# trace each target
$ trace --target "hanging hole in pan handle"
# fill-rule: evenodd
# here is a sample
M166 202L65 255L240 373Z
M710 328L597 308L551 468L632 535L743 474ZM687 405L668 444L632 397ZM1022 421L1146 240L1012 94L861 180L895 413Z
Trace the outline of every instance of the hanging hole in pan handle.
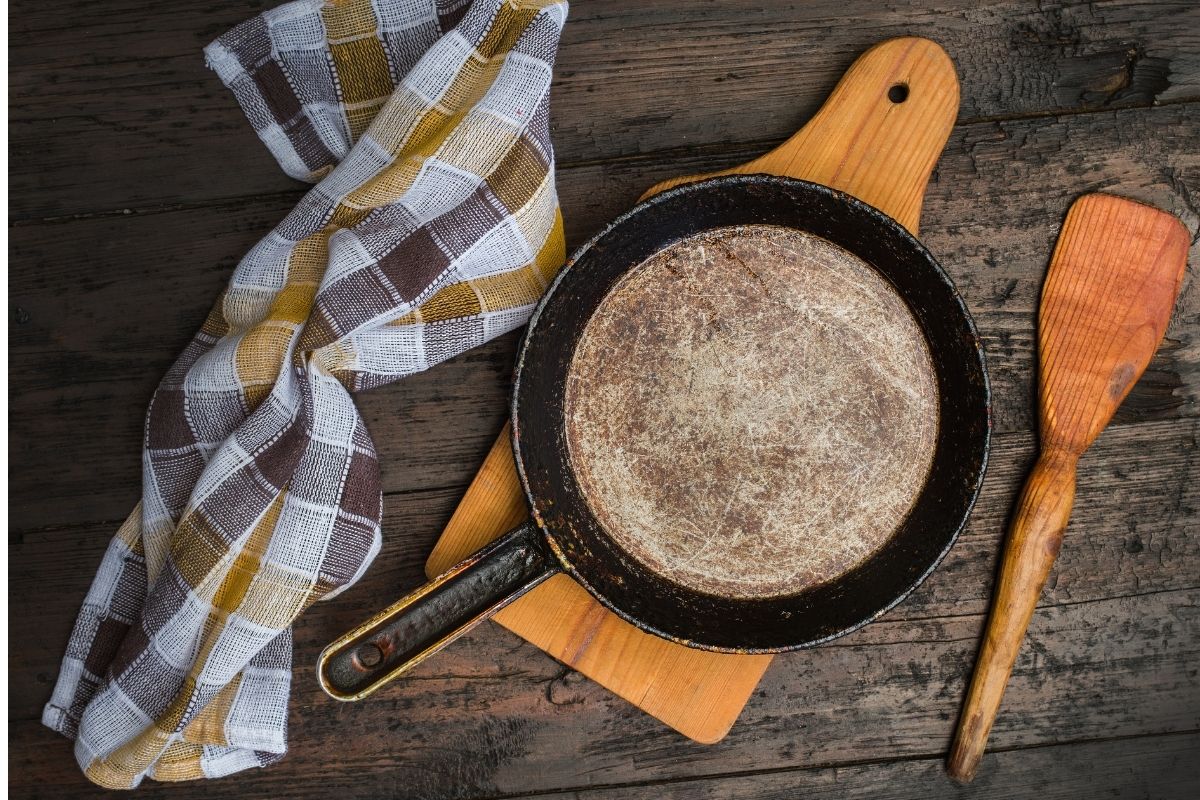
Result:
M507 533L330 644L318 658L318 677L321 687L334 699L349 701L362 699L440 650L478 624L561 569L556 558L549 551L541 532L531 521Z
M903 103L908 99L909 93L909 86L905 83L900 82L895 84L890 87L887 93L887 97L892 103L897 104Z

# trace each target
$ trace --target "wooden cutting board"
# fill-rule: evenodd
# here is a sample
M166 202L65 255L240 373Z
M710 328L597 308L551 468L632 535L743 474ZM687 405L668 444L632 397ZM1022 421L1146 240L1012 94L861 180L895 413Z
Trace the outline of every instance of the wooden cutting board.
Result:
M916 235L926 184L956 119L960 92L952 60L934 41L911 37L883 41L858 58L811 121L778 148L745 164L721 172L680 177L653 186L642 199L673 186L714 175L768 173L821 183L852 195L886 212ZM494 620L695 741L714 744L728 732L770 663L773 656L721 654L690 649L642 632L605 609L571 578L560 573L498 613ZM448 524L427 563L426 572L431 578L528 518L528 509L512 456L510 427L506 425Z

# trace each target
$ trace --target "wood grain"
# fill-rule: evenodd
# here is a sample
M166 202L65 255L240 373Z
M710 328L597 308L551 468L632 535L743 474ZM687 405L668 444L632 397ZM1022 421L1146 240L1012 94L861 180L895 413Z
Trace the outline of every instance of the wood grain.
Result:
M278 198L214 207L20 226L10 230L10 453L22 469L12 471L9 521L17 530L123 518L139 493L141 419L154 386L199 325L239 257L290 209L290 200ZM1035 318L1041 278L1068 205L1080 191L1106 189L1166 207L1195 226L1198 216L1189 206L1200 191L1200 114L1193 105L959 126L928 187L921 237L954 280L972 310L986 347L994 397L993 424L1001 432L1034 427ZM464 489L503 426L517 338L514 333L431 370L356 398L379 447L386 492L453 486ZM558 179L572 246L580 242L634 201L648 184L675 175L746 161L758 154L745 146L719 158L664 156L564 169ZM1187 281L1163 348L1118 412L1117 420L1162 419L1197 413L1200 390L1200 321L1192 310L1200 303L1200 283ZM1013 185L1023 186L1023 203L1011 203Z
M1200 538L1193 534L1200 516L1200 418L1114 426L1081 460L1082 485L1075 519L1080 535L1063 552L1041 602L1046 607L1189 588L1196 584L1194 565L1200 557ZM10 548L13 558L11 583L13 640L26 642L22 667L12 673L10 709L13 718L36 718L49 688L43 684L54 676L68 631L110 537L112 525L95 523L11 534ZM888 619L918 620L957 614L986 614L990 580L998 559L998 546L1010 506L1036 454L1036 440L1030 432L1013 432L995 437L992 463L975 513L950 555L924 585L888 615ZM316 605L311 641L304 643L315 653L324 642L379 607L380 601L425 582L424 561L461 496L461 489L438 489L388 495L385 499L383 550L364 578L336 601ZM519 641L497 628L495 637L477 636L481 640ZM527 646L532 663L553 663ZM491 658L484 651L481 665Z
M774 3L606 0L573 5L555 71L552 133L561 166L592 164L669 149L700 154L709 165L733 143L757 142L757 154L788 136L816 111L831 87L859 53L882 39L916 33L939 42L955 60L963 86L962 122L1172 103L1200 98L1200 6L1188 0L1106 3L1071 0L1042 9L1025 0L921 0L889 4L812 0L802 3ZM227 92L204 65L201 50L211 39L274 1L213 0L202 5L170 0L148 6L143 0L18 0L12 4L11 80L12 216L21 219L193 205L295 190L252 133Z
M983 495L969 528L934 575L886 618L830 646L778 657L733 732L715 748L694 745L497 626L480 627L432 661L378 694L376 702L348 706L327 699L317 686L311 669L320 647L396 593L424 581L420 564L457 499L457 492L421 492L388 498L384 551L361 583L302 617L297 630L289 758L269 770L216 783L138 789L155 797L304 796L306 780L345 789L348 797L488 797L516 793L920 756L939 758L946 745L984 615L1005 515L1037 444L1031 432L998 435ZM1199 419L1113 426L1082 459L1077 535L1040 604L993 738L998 748L1200 729L1200 676L1193 674L1200 655L1195 566L1200 555ZM57 670L63 641L112 529L101 525L24 534L13 546L10 640L22 642L20 661L11 665L10 718L13 722L13 795L19 797L89 796L86 782L70 764L70 744L36 722ZM979 781L1000 768L988 761Z
M1074 500L1078 459L1104 428L1148 364L1167 327L1186 267L1189 233L1175 217L1155 208L1112 195L1090 194L1077 200L1069 211L1051 261L1042 294L1039 324L1040 455L1019 499L1005 547L994 604L946 770L955 780L971 781L979 764L1006 684L1042 588L1060 550Z
M931 40L909 37L875 44L854 62L815 117L787 141L762 156L717 174L771 173L823 183L874 204L915 232L927 180L950 132L959 105L958 83L953 64L943 50ZM603 607L567 575L552 578L496 615L495 620L696 742L715 743L727 734L771 661L769 656L713 653L689 649L638 630ZM484 479L473 482L430 557L427 570L432 577L473 552L480 537L470 524L484 525L492 539L507 530L488 520L492 502L498 504L497 518L508 520L523 498L511 453L510 429L507 424L487 457ZM706 176L690 175L655 184L642 198ZM904 100L892 100L888 93L903 86ZM504 485L510 494L499 498L492 489Z
M942 152L958 112L960 92L954 64L944 50L930 39L907 37L875 44L855 61L811 121L783 143L762 156L732 168L704 174L679 177L656 184L642 195L642 199L679 185L718 175L767 173L811 181L843 191L885 212L916 236L926 188L932 170Z
M574 4L556 71L553 125L568 238L577 245L659 180L743 163L782 141L812 114L857 53L881 38L917 32L939 41L955 59L962 84L962 111L927 191L921 235L964 293L986 343L995 398L995 440L987 482L968 529L938 571L886 619L836 646L776 659L733 733L716 747L695 746L497 626L476 630L418 677L353 710L325 704L310 671L320 645L402 591L423 582L423 560L503 422L516 338L507 336L432 371L358 398L381 452L386 489L385 548L361 584L301 620L290 726L293 753L272 769L199 784L142 787L146 797L482 798L573 791L640 797L922 796L1074 797L1099 791L1122 797L1195 797L1196 747L1168 732L1200 729L1195 583L1200 546L1197 398L1200 394L1200 282L1186 279L1166 340L1098 443L1082 457L1072 535L1046 585L992 737L996 749L968 791L944 779L941 762L989 598L1001 531L1035 454L1035 317L1046 261L1070 201L1084 191L1114 191L1165 207L1195 230L1200 202L1200 7L1191 2L968 0L867 4L591 0ZM111 533L137 497L141 418L153 386L194 331L237 260L290 209L303 190L282 176L200 56L202 44L275 0L183 2L15 0L10 55L10 792L17 798L106 797L78 775L67 743L37 723L76 612Z
M1182 734L1173 736L1089 743L1073 747L1053 746L1030 751L1012 751L996 754L997 770L978 786L981 795L993 800L1025 800L1033 796L1045 800L1072 800L1093 795L1100 786L1106 795L1119 798L1153 797L1157 800L1194 800L1194 763L1200 755L1200 734ZM655 788L654 795L661 800L723 800L734 797L762 800L792 800L800 796L817 800L902 800L959 797L960 792L943 780L938 759L916 759L894 762L860 764L704 780L681 781ZM645 787L632 786L609 789L590 789L548 797L575 800L632 800L645 797Z

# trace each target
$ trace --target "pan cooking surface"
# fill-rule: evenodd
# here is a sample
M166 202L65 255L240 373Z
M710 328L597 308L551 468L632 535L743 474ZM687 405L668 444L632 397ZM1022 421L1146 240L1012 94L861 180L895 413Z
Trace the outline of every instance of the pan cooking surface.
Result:
M861 259L819 237L790 228L750 225L715 229L666 247L629 272L605 299L586 326L572 361L566 388L566 429L570 460L597 520L622 548L658 574L702 592L736 599L787 595L846 573L885 543L913 506L930 468L938 432L937 383L927 343L909 309L887 281Z

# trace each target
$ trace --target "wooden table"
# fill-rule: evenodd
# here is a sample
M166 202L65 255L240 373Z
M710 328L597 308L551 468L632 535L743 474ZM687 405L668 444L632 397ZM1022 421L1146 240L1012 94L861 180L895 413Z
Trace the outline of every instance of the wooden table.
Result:
M1200 216L1200 7L1194 3L856 2L822 0L785 7L746 2L591 0L573 8L559 59L554 110L560 191L571 245L580 242L657 180L743 161L779 142L810 115L857 53L884 37L915 33L940 41L958 63L963 92L961 115L930 187L921 231L967 299L986 342L995 396L995 446L984 493L967 532L929 582L880 621L829 646L778 658L728 739L713 747L693 744L494 625L485 625L366 704L342 706L320 694L312 670L321 644L422 579L422 562L503 421L516 335L509 335L428 372L360 398L384 461L385 550L359 585L298 623L289 756L275 767L210 783L170 787L146 782L142 797L584 798L999 797L1195 797L1200 790L1200 288L1197 247L1166 343L1108 430L1082 461L1076 512L1010 686L979 779L966 790L949 783L941 768L986 609L1002 529L1032 454L1034 308L1052 244L1071 198L1101 188L1153 202L1178 213L1195 232ZM10 416L10 782L15 798L95 796L75 766L68 743L39 725L71 624L109 537L139 496L141 415L155 383L199 324L239 257L290 209L303 190L281 174L203 60L200 47L264 3L17 0L11 5Z

